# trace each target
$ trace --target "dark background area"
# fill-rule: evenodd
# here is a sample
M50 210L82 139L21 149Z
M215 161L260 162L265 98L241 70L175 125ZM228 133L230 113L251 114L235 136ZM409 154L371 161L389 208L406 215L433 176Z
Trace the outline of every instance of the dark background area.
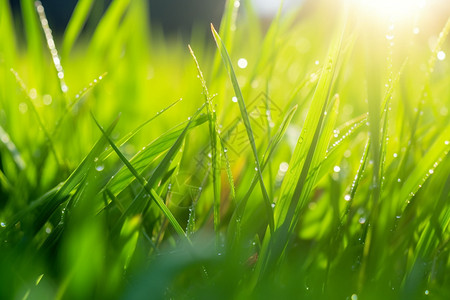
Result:
M226 0L148 0L150 18L152 23L161 25L166 34L174 34L176 33L189 34L194 23L204 26L209 29L209 23L219 24L224 8ZM78 0L41 0L45 10L51 28L57 34L62 34L64 31ZM89 31L90 28L95 28L94 20L98 21L109 5L113 1L109 0L96 0L92 8L90 20L84 28ZM11 7L16 15L20 13L20 0L10 0Z

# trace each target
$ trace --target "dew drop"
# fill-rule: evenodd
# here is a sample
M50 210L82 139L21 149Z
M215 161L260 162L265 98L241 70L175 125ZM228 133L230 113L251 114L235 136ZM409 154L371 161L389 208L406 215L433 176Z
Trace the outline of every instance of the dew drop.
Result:
M358 222L361 224L364 224L366 222L366 218L365 217L361 217Z
M358 300L358 296L356 294L352 294L351 296L351 300Z
M429 290L425 290L424 294L425 292L425 295L429 295Z
M432 170L431 168L429 171L429 174L433 174L434 172L433 168Z
M238 100L237 97L232 97L232 102L237 103Z
M52 99L51 95L44 95L43 97L43 101L44 105L48 105L47 106L51 104L52 103Z
M287 162L282 162L279 167L279 171L283 173L286 173L288 169L289 165Z
M248 63L246 59L244 58L240 58L238 61L238 67L242 69L245 69L248 65Z
M96 169L99 173L100 172L104 170L104 165L98 165L97 167L96 165Z
M439 51L437 54L437 56L438 60L443 61L446 57L446 53L443 51Z
M350 201L351 200L351 196L348 194L344 196L345 201Z
M341 171L341 168L339 166L335 166L333 169L335 173L336 172L337 173Z
M2 223L1 221L0 226L4 228L5 226L6 228L6 225L3 221Z

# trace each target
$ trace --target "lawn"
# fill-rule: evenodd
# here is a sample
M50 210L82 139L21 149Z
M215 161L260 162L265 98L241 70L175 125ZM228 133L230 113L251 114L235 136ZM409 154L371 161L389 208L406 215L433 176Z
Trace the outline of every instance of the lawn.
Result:
M63 34L54 34L40 1L21 0L20 11L15 12L8 1L0 1L0 299L450 299L450 120L449 116L450 98L450 7L444 0L410 1L319 0L278 12L271 19L261 18L250 0L227 1L221 22L210 26L194 25L190 35L169 35L156 23L150 22L148 0L113 0L103 14L94 13L94 0L79 0Z

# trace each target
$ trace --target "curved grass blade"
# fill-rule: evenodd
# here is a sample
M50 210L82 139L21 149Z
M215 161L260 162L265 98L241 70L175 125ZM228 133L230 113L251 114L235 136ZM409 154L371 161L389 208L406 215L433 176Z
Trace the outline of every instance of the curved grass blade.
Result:
M243 97L242 93L240 88L229 56L224 44L221 39L219 35L214 28L214 27L211 23L211 30L213 34L218 50L222 57L226 68L232 83L238 102L243 122L245 126L252 150L255 161L255 170L259 176L260 185L264 200L265 207L269 225L271 232L274 228L274 221L273 210L271 204L263 179L257 151L253 134L248 114Z
M78 37L82 30L85 23L88 18L91 9L94 2L93 0L81 0L78 1L74 10L64 33L62 45L62 55L65 59L69 55L74 43Z
M129 5L132 0L115 0L110 5L97 26L91 41L90 48L100 56L105 49L109 41L113 40L113 35L115 35L118 30L119 24Z

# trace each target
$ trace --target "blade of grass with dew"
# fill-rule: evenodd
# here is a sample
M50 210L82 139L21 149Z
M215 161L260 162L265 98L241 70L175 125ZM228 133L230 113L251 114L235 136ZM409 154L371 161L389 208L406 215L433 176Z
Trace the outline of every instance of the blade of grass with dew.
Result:
M86 86L75 95L73 100L68 102L65 106L64 110L60 115L56 122L53 130L51 134L53 138L58 132L61 129L61 125L63 122L68 113L82 100L84 95L99 84L104 78L107 74L106 72L105 72L96 79L95 79Z
M347 141L350 141L350 138L355 136L365 125L367 121L367 114L364 114L351 120L342 125L335 130L337 132L345 132L341 135L339 135L330 142L331 146L327 149L325 158L320 164L319 175L318 173L317 182L318 182L326 175L328 174L330 169L335 166L337 162L343 155L346 150L345 145L348 145Z
M138 213L141 209L146 210L149 204L138 201L142 197L142 193L146 192L150 195L149 190L156 186L159 180L163 177L167 170L173 159L179 152L179 150L184 141L186 135L190 128L190 124L197 119L198 114L200 113L204 106L203 104L195 113L190 119L188 123L183 130L171 147L162 160L158 165L148 180L148 181L140 175L138 181L141 185L145 181L145 185L138 194L117 223L116 228L118 229L128 216ZM136 179L138 172L131 164L127 159L127 163L125 164L127 168ZM164 213L167 208L163 202L164 208L162 207L158 200L153 197L157 204ZM169 218L168 216L169 221L172 222L174 221ZM129 164L132 168L131 170L128 164ZM115 144L113 149L117 152L114 148ZM143 179L144 181L140 180Z
M32 211L40 207L39 214L35 221L32 230L33 230L33 234L39 231L49 218L62 203L67 200L69 196L85 177L89 170L94 167L95 162L95 158L97 158L103 150L106 142L102 136L96 143L88 154L62 185L57 187L49 192L38 200L32 203L14 218L15 221L10 224L15 224ZM110 134L120 120L118 116L111 125L107 128L106 132Z
M184 239L187 239L186 235L184 231L176 219L160 197L148 183L152 181L148 181L137 172L117 147L98 122L92 114L92 117L105 138L106 138L111 146L122 161L145 190L153 199L169 221L179 236ZM167 165L168 161L163 160L160 165L163 169ZM169 155L166 155L165 158L169 157ZM187 130L185 128L184 134ZM174 146L171 150L175 148ZM158 176L160 175L158 171Z
M442 130L440 135L426 153L421 159L421 163L416 165L404 183L400 191L399 199L399 203L402 207L401 211L403 211L424 183L432 174L435 168L446 158L448 153L450 150L450 143L449 139L450 133L450 126L448 126Z
M67 102L68 100L67 95L68 87L65 82L64 75L65 77L63 68L61 64L61 59L58 54L56 47L55 42L53 38L52 31L49 26L48 21L46 17L44 8L40 1L36 1L35 6L38 14L42 29L43 29L49 52L52 58L53 64L55 68L56 72L56 76L60 83L60 87L63 94Z
M274 261L279 259L289 239L289 234L295 226L299 218L298 213L305 203L308 197L314 180L306 181L311 170L315 168L314 161L317 165L324 158L327 147L331 137L333 124L330 131L330 136L320 135L324 121L325 115L336 70L335 71L336 64L340 51L342 39L342 35L336 40L335 40L330 48L327 61L323 69L313 97L311 105L295 149L290 162L288 170L282 184L279 199L275 207L275 217L276 235L272 236L266 233L261 252L261 258L258 262L255 276L262 278L267 275L267 268L272 267ZM319 145L323 146L323 154L317 151Z
M210 143L212 156L211 159L212 167L213 189L214 199L213 203L214 209L214 229L216 236L216 248L219 252L220 244L220 219L221 185L221 158L222 154L227 160L226 153L222 153L223 150L220 141L220 136L217 130L218 127L216 113L213 106L212 99L208 91L204 77L196 57L190 45L188 45L190 53L196 65L197 71L202 87L205 100L205 104L209 118L209 125ZM227 161L227 174L231 174L230 165ZM234 191L234 186L232 178L229 182L232 190ZM229 175L227 179L231 179Z
M235 210L234 211L229 225L228 234L232 236L230 239L232 241L231 244L235 243L239 238L238 234L240 231L238 227L241 226L241 223L237 221L243 217L247 203L247 202L251 195L253 190L258 182L259 177L258 174L254 174L253 178L247 192L242 199L238 202ZM279 144L284 136L293 118L298 106L296 105L287 113L282 121L278 127L276 132L270 141L264 154L262 160L261 167L261 171L264 171L272 156L276 148Z
M144 122L121 138L116 144L120 147L124 145L126 143L138 133L147 125L157 118L158 117L181 101L183 99L179 98L181 99L175 101L168 106L164 108L159 111L155 115ZM104 152L103 152L100 158L102 160L106 159L113 151L112 147Z
M130 161L135 169L140 173L153 161L173 145L185 129L179 129L180 125L185 127L186 121L173 129L163 134L148 145L141 151L136 154ZM127 168L121 168L114 176L107 185L107 187L115 196L129 185L133 181L133 177ZM202 115L197 118L187 122L187 127L190 130L204 123L208 120L208 116ZM108 149L108 156L110 153Z
M423 88L421 92L418 104L417 110L413 119L409 140L406 150L401 162L398 173L397 178L404 178L406 174L406 167L407 161L413 146L415 145L416 138L415 136L416 132L423 110L423 106L427 97L430 93L430 82L432 73L433 73L437 58L438 53L442 47L446 39L450 32L450 18L448 18L446 23L440 34L435 47L434 47L430 57L428 60L427 68L425 74L425 80Z
M94 0L79 0L76 5L70 19L63 36L62 49L62 58L67 59L76 40L80 34L89 16Z
M246 128L247 134L252 150L255 161L255 171L258 172L261 189L263 195L265 207L269 225L271 232L274 228L274 221L273 212L270 200L264 183L260 165L258 155L252 130L248 114L242 94L229 56L224 44L221 39L211 23L211 30L213 34L218 50L222 57L226 68L233 86L238 102L241 114L244 124Z

